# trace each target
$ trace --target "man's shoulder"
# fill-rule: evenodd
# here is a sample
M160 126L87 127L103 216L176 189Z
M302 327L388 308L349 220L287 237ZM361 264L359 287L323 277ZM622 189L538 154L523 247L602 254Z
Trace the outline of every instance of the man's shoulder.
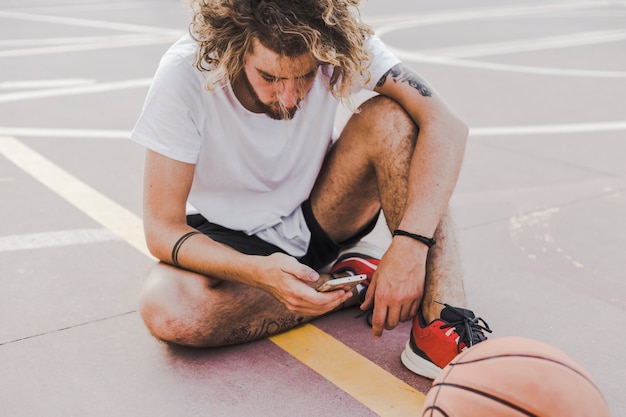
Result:
M165 53L160 64L184 65L188 64L193 65L195 61L198 47L197 42L188 34L187 34L174 43Z
M198 47L197 43L190 35L186 35L173 44L164 54L159 63L155 76L155 81L162 85L167 85L180 86L186 84L195 89L200 84L206 83L208 73L197 68L196 63L196 58Z

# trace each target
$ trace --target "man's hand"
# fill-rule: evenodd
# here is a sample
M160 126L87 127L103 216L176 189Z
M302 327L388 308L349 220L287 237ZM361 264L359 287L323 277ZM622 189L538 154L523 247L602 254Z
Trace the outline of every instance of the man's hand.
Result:
M312 285L319 280L319 273L288 255L280 253L276 253L263 258L259 273L262 278L257 286L268 292L286 306L289 311L307 316L319 316L334 309L352 297L352 292L340 290L323 293L318 292L313 288L318 285Z
M424 290L427 247L409 239L394 239L388 250L382 258L369 286L365 300L361 307L364 311L374 306L372 318L372 335L377 338L382 335L383 329L392 330L401 322L407 321L413 318L417 313Z

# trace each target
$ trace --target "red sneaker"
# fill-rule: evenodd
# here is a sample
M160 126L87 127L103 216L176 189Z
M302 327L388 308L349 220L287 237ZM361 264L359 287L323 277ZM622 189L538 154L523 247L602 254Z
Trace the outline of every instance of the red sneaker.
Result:
M338 258L330 270L331 274L347 273L356 275L365 274L368 278L362 283L357 286L357 293L362 304L365 299L368 286L380 262L380 259L384 253L384 250L368 242L362 241L340 253ZM355 317L364 317L368 325L372 326L372 315L373 309L368 309Z
M380 248L370 243L361 241L354 246L347 249L339 254L339 257L330 270L330 274L338 274L344 272L356 275L365 274L367 279L364 285L368 285L379 264L384 251Z
M410 338L401 356L402 363L410 370L415 373L430 378L434 380L444 367L460 352L487 339L483 331L491 333L488 324L480 317L476 318L472 311L465 309L444 304L445 308L441 311L441 318L434 320L427 326L420 309L413 320Z

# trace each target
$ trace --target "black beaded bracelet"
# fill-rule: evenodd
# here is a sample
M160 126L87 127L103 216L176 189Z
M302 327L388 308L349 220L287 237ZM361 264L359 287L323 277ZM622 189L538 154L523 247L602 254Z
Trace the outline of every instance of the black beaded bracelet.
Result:
M178 267L180 266L178 262L178 253L180 248L185 241L190 237L197 234L201 234L201 232L197 231L191 231L193 232L189 232L184 235L174 244L171 256L172 260L172 264Z
M405 231L403 230L397 229L393 231L393 236L406 236L418 241L424 244L430 248L436 244L436 240L433 238L428 238L421 235L416 234Z

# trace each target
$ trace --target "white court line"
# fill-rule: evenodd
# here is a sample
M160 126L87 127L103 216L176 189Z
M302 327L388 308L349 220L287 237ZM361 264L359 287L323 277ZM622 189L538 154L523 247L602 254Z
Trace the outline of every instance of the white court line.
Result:
M376 33L380 36L396 31L414 27L463 21L492 19L506 17L531 15L576 10L593 9L611 6L615 6L616 2L606 1L597 1L566 4L559 4L496 9L447 11L409 17L403 22L392 22L375 28ZM404 50L387 45L389 49L404 61L420 62L451 66L510 72L544 75L608 78L626 78L626 71L571 69L503 64L490 62L473 61L450 58L445 56L433 56L418 52ZM604 33L604 42L618 40L619 35L615 33L611 34ZM501 48L498 53L508 53L505 48ZM578 42L590 42L590 39L583 40L579 38ZM511 45L511 52L520 47ZM457 47L461 49L465 47Z
M22 7L12 10L15 11L27 13L33 12L42 13L55 13L62 14L71 12L72 13L87 11L87 12L108 11L115 11L135 9L144 9L169 6L167 3L157 3L153 1L143 1L129 2L125 1L124 3L116 2L71 4L42 6L42 5Z
M32 128L10 127L0 127L0 136L34 137L63 138L82 138L105 139L129 139L131 131L127 130L88 129L69 129L47 128Z
M86 27L139 33L161 35L170 35L181 32L179 30L150 26L121 23L88 19L66 17L34 14L28 13L9 11L0 11L0 18L14 19L57 24Z
M0 252L40 249L64 246L77 245L115 241L121 241L121 238L109 230L104 228L97 229L86 229L55 231L50 232L16 235L12 235L0 237Z
M532 51L570 47L603 43L621 41L626 39L626 30L609 30L607 31L594 31L538 38L523 39L506 42L498 42L482 44L464 45L447 48L431 49L416 51L422 55L426 55L448 58L464 58L482 56L497 55Z
M536 135L547 134L570 133L597 132L617 131L626 130L626 121L612 121L610 122L601 122L545 125L474 127L470 129L470 136ZM38 128L4 127L0 126L0 136L34 137L49 138L123 139L129 139L131 130L66 129L54 128Z
M55 54L106 49L152 45L158 44L171 43L180 38L184 32L178 32L173 34L162 36L145 36L123 37L113 37L106 41L90 43L77 43L66 45L51 46L43 47L20 49L15 49L0 51L0 58L26 56L50 54Z
M429 56L413 52L400 50L389 46L387 47L401 59L405 61L421 62L426 63L441 65L499 71L543 75L582 77L603 78L626 78L626 71L598 70L572 69L548 67L528 66L478 61L474 61L432 56Z
M11 39L0 40L0 48L34 47L38 47L54 45L82 44L87 43L94 44L113 41L119 41L130 40L147 37L143 34L139 35L133 34L131 35L92 36L70 37L46 38Z
M6 136L0 136L0 154L83 212L90 217L146 255L151 257L145 242L142 221L137 215L90 187L21 142L15 138Z
M384 34L390 30L397 30L395 26L399 24L406 24L411 26L425 26L467 20L475 20L485 16L484 12L476 12L469 10L466 11L458 10L453 12L448 12L450 11L413 14L408 13L400 14L370 15L364 14L362 19L374 28L379 35ZM581 8L581 4L567 5L564 10L559 6L558 11L553 8L548 10L542 9L531 13L534 18L539 18L554 19L554 16L541 13L559 12L559 18L566 17L617 17L626 16L626 11L616 10L588 9L591 7L599 6L597 7L609 6L608 3L586 3ZM511 13L509 8L494 10L502 10L505 15L496 17L513 17L524 16L529 13ZM611 3L610 6L617 6L617 3ZM622 6L626 6L624 1ZM408 23L413 21L412 25Z
M73 86L92 84L96 84L96 80L92 79L74 78L76 79L67 78L62 79L52 79L34 80L14 81L0 82L0 90L30 89L51 88L55 88Z
M522 16L537 14L541 14L565 11L591 9L605 7L615 4L611 1L593 1L563 4L555 4L514 7L479 9L458 10L428 13L423 13L410 16L405 16L404 22L394 22L375 27L376 32L380 37L390 32L407 28L464 21L492 19L496 18Z
M133 88L148 87L151 83L153 78L143 78L141 79L136 79L89 85L84 85L69 87L30 91L24 91L4 94L0 94L0 103L20 101L34 99L85 94L93 93L108 92Z
M546 134L571 133L614 131L626 130L626 121L617 121L615 122L583 123L573 124L538 125L518 126L484 127L470 128L470 136L498 136L521 135Z

